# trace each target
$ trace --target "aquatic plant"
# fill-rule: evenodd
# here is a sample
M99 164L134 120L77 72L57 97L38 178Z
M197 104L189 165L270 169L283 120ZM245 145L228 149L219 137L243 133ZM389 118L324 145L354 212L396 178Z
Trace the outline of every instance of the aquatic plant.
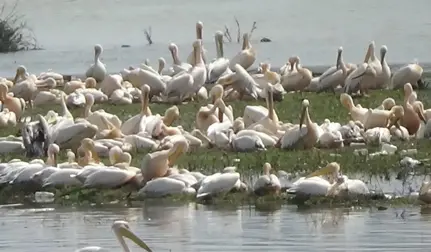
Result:
M19 15L17 10L18 6L18 1L16 1L13 6L10 7L5 3L0 6L0 53L14 52L18 51L27 50L31 50L40 49L37 44L37 41L32 31L27 24L23 19L23 15Z

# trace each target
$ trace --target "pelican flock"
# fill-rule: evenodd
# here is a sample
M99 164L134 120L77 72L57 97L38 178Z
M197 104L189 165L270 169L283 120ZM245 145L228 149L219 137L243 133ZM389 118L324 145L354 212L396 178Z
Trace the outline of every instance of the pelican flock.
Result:
M140 66L125 68L117 74L107 74L107 68L100 59L104 49L99 44L94 46L94 62L85 73L86 79L65 81L62 75L51 71L35 76L24 65L18 66L13 81L0 77L1 128L20 127L20 135L1 138L0 154L24 153L32 160L28 162L19 159L7 160L0 164L0 185L18 185L34 192L45 188L60 187L75 187L99 189L112 189L129 186L141 197L163 197L169 195L190 195L201 200L221 193L251 191L258 195L286 193L325 196L345 194L366 195L371 192L362 181L348 178L341 173L340 163L332 162L320 170L299 179L287 188L283 187L269 162L264 165L262 174L255 182L246 184L235 167L219 167L220 171L213 174L183 169L177 165L179 159L198 148L216 148L224 151L241 152L270 151L276 147L287 151L300 150L305 152L315 148L346 148L353 142L362 142L366 145L389 146L394 139L408 141L413 138L421 139L431 137L431 113L418 98L414 89L421 85L423 69L418 63L411 63L397 70L390 69L386 60L387 46L380 46L380 60L376 54L374 41L370 42L363 62L356 64L343 62L343 47L338 48L335 64L318 77L313 77L312 71L302 65L299 56L291 56L279 72L272 71L269 62L260 63L257 74L249 72L256 60L257 52L248 33L243 34L243 43L237 54L230 59L223 53L223 32L217 31L214 36L217 58L209 60L203 45L203 22L196 23L197 39L191 42L192 51L185 62L181 60L178 47L172 42L168 47L172 57L172 64L168 66L165 59L160 58L158 69L153 69L147 61ZM338 100L351 116L344 122L332 122L328 119L320 123L313 119L313 107L321 106L306 98L300 102L301 110L297 112L298 121L287 122L278 116L276 102L287 92L324 92L341 93ZM367 96L376 89L401 89L405 99L400 105L388 96L378 108L367 108L354 103L353 96ZM141 110L130 118L101 109L93 110L92 106L105 103L124 105L141 102ZM176 123L181 116L182 103L200 102L196 109L194 128L189 130ZM238 100L266 100L266 106L247 105L243 111L233 111L232 103ZM37 106L59 104L61 111L50 110L44 115L31 115ZM173 105L163 114L155 114L151 108L152 103L163 103ZM133 154L140 151L148 152L137 167L132 166ZM115 231L131 236L126 224L117 222ZM69 110L78 107L85 108L82 117L74 117ZM60 163L58 157L61 152L67 153L67 161ZM136 243L145 249L144 243L135 237ZM109 163L102 163L102 157L109 157Z

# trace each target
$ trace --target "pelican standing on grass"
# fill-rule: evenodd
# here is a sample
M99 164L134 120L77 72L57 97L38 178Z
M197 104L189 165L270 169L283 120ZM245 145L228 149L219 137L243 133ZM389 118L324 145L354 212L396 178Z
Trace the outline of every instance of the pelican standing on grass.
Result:
M97 43L94 47L95 54L94 57L94 62L89 68L86 72L86 77L92 77L98 82L102 82L104 79L107 73L107 71L104 64L100 61L100 55L102 54L103 50L102 46L98 44Z

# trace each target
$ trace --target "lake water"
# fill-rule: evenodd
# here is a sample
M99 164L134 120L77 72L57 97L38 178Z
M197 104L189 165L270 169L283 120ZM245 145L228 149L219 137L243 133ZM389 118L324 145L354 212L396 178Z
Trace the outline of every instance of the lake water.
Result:
M17 252L27 251L42 252L46 251L67 252L90 245L102 246L110 251L122 251L110 227L114 220L122 219L129 221L132 230L148 244L155 251L226 251L297 251L301 252L310 251L427 251L431 245L431 211L427 208L390 209L383 211L364 209L299 210L292 206L283 206L275 210L260 211L252 207L226 207L218 208L193 204L183 205L160 205L152 203L139 208L89 209L85 210L71 209L16 209L0 208L2 232L0 242L0 251ZM143 251L129 243L133 251Z
M154 66L158 57L164 56L171 63L167 47L170 42L175 42L179 47L180 56L184 61L191 50L191 44L195 37L195 22L200 19L204 24L204 43L211 59L215 54L213 35L216 30L224 30L225 24L231 29L232 37L236 38L236 28L234 16L240 21L242 31L250 31L253 21L257 21L257 28L253 34L253 44L257 49L258 54L256 62L269 61L274 66L281 66L291 55L299 55L304 66L335 65L336 50L340 45L344 47L346 61L358 63L363 60L366 48L370 40L375 40L377 47L386 44L389 50L387 57L389 63L406 63L416 59L428 69L430 65L424 63L431 62L430 46L431 36L431 17L429 13L431 2L427 0L406 1L400 0L361 1L351 0L313 1L274 0L270 2L255 0L167 0L162 2L154 0L103 0L37 0L37 1L19 1L18 10L25 18L33 30L40 44L46 50L0 55L0 76L12 76L18 64L26 65L29 71L37 73L51 69L64 74L83 74L92 61L94 44L101 43L105 49L102 58L109 72L117 72L130 65L136 65L149 58ZM231 58L239 49L240 45L234 42L226 45L226 56ZM144 30L151 26L154 45L147 47ZM271 39L272 43L258 43L263 36ZM7 5L11 7L16 0L6 0ZM120 48L124 44L130 45L130 48Z

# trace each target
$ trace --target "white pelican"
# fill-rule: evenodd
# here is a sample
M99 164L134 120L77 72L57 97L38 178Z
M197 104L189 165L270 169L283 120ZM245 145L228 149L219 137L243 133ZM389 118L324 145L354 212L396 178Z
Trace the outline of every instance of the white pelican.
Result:
M200 185L199 189L198 189L196 198L199 199L209 196L212 196L221 193L227 193L234 189L240 189L241 185L240 174L237 172L226 172L222 173L216 173L208 176L204 178Z
M340 165L336 162L331 162L321 169L314 172L306 177L309 178L315 176L330 175L331 177L330 182L338 181L337 180L340 175L344 178L344 183L336 183L338 190L345 190L350 196L367 195L370 193L368 188L364 182L360 180L356 179L350 179L346 176L340 173Z
M410 84L417 86L421 81L422 83L421 76L422 78L423 68L417 63L412 63L402 67L393 73L390 83L390 89L397 89L401 88L407 83L412 83Z
M203 29L203 23L200 21L199 20L196 24L196 39L202 41L203 37L202 33ZM189 55L187 59L187 61L190 65L195 66L196 64L196 57L194 51L194 49ZM205 50L202 46L201 56L204 64L206 63Z
M383 45L380 50L380 65L381 63L382 70L379 75L379 73L377 73L376 89L381 89L383 88L385 89L389 87L391 80L391 71L387 62L386 59L387 48L386 45Z
M102 109L92 112L91 109L94 103L94 98L91 94L86 94L85 96L86 100L86 104L84 110L84 115L86 120L92 124L97 126L99 131L101 131L108 128L106 124L102 121L101 117L103 117L114 125L115 127L120 128L122 123L118 116L106 112Z
M376 72L372 66L367 63L361 63L363 64L359 64L357 68L349 74L345 80L344 89L345 92L349 94L351 93L355 93L360 90L361 95L367 96L368 88L372 87L370 83L375 80L376 74Z
M248 33L244 33L243 38L243 42L241 51L230 60L230 62L229 66L230 70L234 72L237 71L236 66L238 63L243 69L247 70L250 66L251 67L255 61L256 57L256 52L254 48L252 46L249 40L249 35Z
M330 88L334 93L337 86L343 86L346 78L355 68L357 66L350 64L345 64L342 57L343 47L339 47L338 50L336 65L329 68L323 74L318 77L318 91L324 91Z
M365 58L364 62L369 64L368 65L375 71L375 76L370 76L372 77L366 80L369 83L365 84L366 86L370 88L376 88L378 78L382 73L382 68L381 61L376 57L375 52L375 42L371 41L368 48Z
M174 71L174 74L176 74L182 71L189 71L192 67L193 66L187 63L182 63L179 57L179 54L177 45L173 43L172 42L169 46L169 50L170 50L173 61L172 67ZM192 51L195 52L195 50Z
M141 165L141 171L144 178L144 183L149 181L154 178L161 177L165 176L168 171L169 166L172 166L178 158L188 150L189 146L188 141L183 137L181 137L176 139L170 148L166 150L156 151L158 152L148 153L143 159Z
M281 148L286 149L297 148L299 144L308 149L314 147L318 141L320 137L320 133L319 126L311 120L308 110L310 104L308 100L304 99L302 102L302 109L299 126L295 126L292 128L287 130L284 135L280 138ZM305 127L302 127L304 123L305 123Z
M3 108L3 111L0 112L0 128L14 127L17 123L17 119L15 114L13 111L9 111L9 109L7 108Z
M215 33L215 41L217 56L218 57L208 64L208 77L207 79L209 83L213 83L215 82L222 76L226 73L230 73L231 71L229 68L229 59L228 59L224 57L223 40L223 34L220 30Z
M192 92L194 93L198 92L205 83L205 82L207 78L207 70L202 58L202 40L196 40L193 44L195 60L195 65L191 68L189 72L190 74L193 78L193 88Z
M152 252L153 250L149 248L147 244L134 234L130 229L129 225L126 221L118 220L113 223L112 228L112 229L122 248L124 252L130 252L130 250L125 241L123 237L125 237L129 239L135 243L138 246L148 252ZM105 250L103 248L96 246L91 246L89 247L85 247L77 250L74 252L92 252Z
M279 120L275 110L274 108L273 93L273 88L271 84L268 84L267 89L267 98L268 114L260 120L257 122L253 124L248 127L250 129L254 129L254 127L258 125L262 125L263 126L273 134L277 134L279 124Z
M281 84L287 92L288 91L296 91L300 90L301 91L307 88L309 85L311 81L312 77L312 73L309 69L305 68L300 65L300 59L298 56L294 56L289 59L289 61L291 65L291 70L286 73L286 74L282 76L281 83Z
M223 85L226 91L229 86L234 90L239 93L239 99L243 99L244 95L248 95L252 97L255 101L258 97L257 87L259 86L253 78L239 63L234 66L235 71L230 74L227 74L222 77L218 79L217 83Z
M181 102L190 97L193 93L194 88L193 85L194 81L193 76L189 73L184 71L177 74L172 77L167 83L167 87L165 93L166 96L168 101L171 101L172 96L173 97L177 99L179 99L175 101Z
M140 132L141 131L143 127L142 122L143 124L143 117L150 116L152 115L150 108L148 107L149 101L149 96L150 88L147 84L142 86L141 101L141 109L140 113L132 117L126 121L121 125L121 131L126 135L136 134Z
M104 64L99 60L101 53L102 55L103 50L102 46L98 44L97 43L94 47L95 54L94 57L94 62L89 68L86 72L86 77L93 77L98 82L99 82L103 81L105 77L107 72Z
M263 167L264 173L264 174L259 177L254 184L253 189L256 195L264 195L269 193L273 193L277 194L281 191L281 186L280 182L278 178L275 174L270 173L272 168L270 164L269 163L265 163Z
M190 187L183 181L174 178L168 177L158 177L148 182L144 187L139 190L138 195L139 197L148 198L157 198L167 196L186 194L187 195L192 195L196 194L196 190L194 188Z
M415 103L411 104L409 101L409 97L405 96L403 105L404 109L404 116L401 120L400 124L407 129L410 135L415 135L418 130L419 130L421 122L422 120L426 125L427 121L423 113L423 110L419 103ZM412 89L411 85L410 83L406 83L404 87L405 90Z
M358 121L362 123L365 123L366 119L366 116L365 116L368 111L368 109L357 106L356 107L351 96L345 93L342 93L340 96L340 101L343 106L348 110L351 117L354 121Z

